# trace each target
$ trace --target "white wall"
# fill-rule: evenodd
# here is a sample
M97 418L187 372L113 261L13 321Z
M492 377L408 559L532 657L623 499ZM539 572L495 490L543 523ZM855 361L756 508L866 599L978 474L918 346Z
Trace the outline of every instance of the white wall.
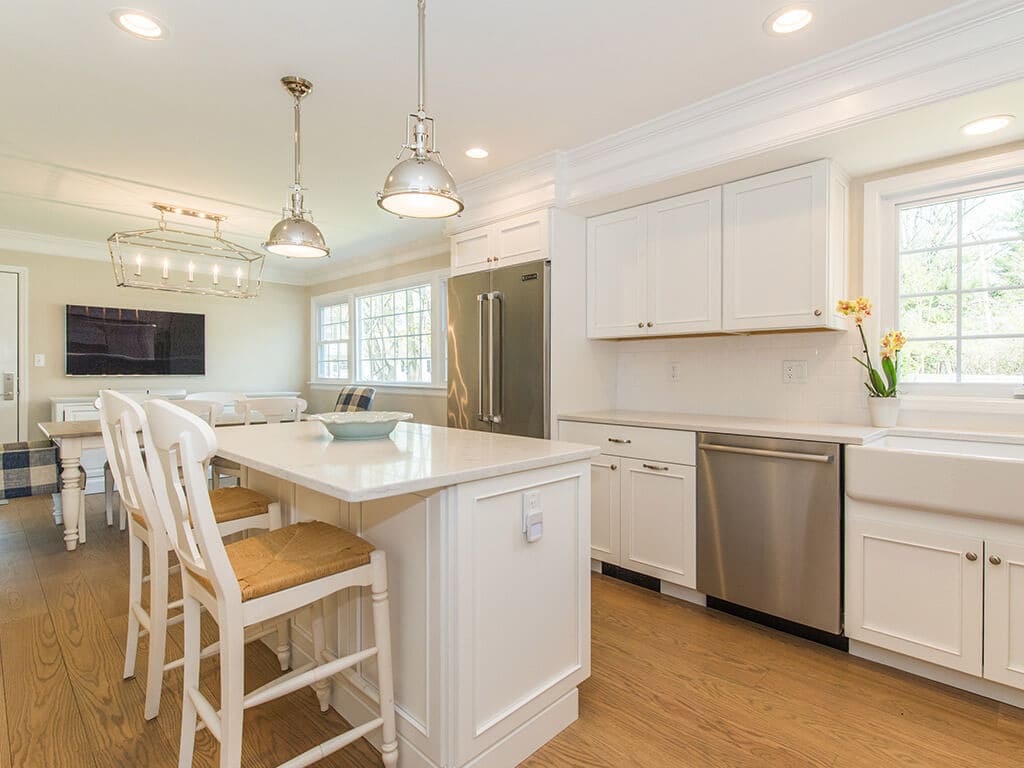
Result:
M869 423L861 368L850 358L862 350L855 332L824 332L638 340L619 343L616 407L623 409L656 410L778 418L790 420ZM784 384L782 378L784 360L807 360L808 380L804 383ZM679 381L670 381L670 365L674 362L681 364Z

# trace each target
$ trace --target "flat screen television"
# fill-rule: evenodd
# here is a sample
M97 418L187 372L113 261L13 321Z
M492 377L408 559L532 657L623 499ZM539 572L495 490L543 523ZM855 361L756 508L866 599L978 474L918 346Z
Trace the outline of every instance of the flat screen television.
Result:
M205 316L201 314L73 305L66 305L66 375L78 376L173 375L205 375Z

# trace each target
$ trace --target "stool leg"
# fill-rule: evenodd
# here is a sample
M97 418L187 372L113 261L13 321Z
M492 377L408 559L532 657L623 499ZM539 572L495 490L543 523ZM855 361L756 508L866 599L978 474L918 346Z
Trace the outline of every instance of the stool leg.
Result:
M377 650L378 685L380 701L380 715L383 721L382 730L382 763L389 768L398 764L398 751L393 685L388 586L385 554L379 550L370 554L374 572L374 580L371 588L374 637Z
M312 620L312 632L314 651L314 661L319 665L324 663L325 637L325 629L323 601L318 601L311 606ZM330 705L331 689L331 682L328 678L313 683L312 687L316 693L320 706L321 712L327 712Z
M239 622L230 622L223 613L219 617L220 627L221 725L220 768L241 768L243 718L244 678L244 629Z
M129 601L128 624L125 655L124 678L128 679L134 677L140 627L135 607L141 605L143 543L137 536L131 535L129 541Z
M179 768L191 768L196 734L197 714L194 704L188 693L189 689L199 690L201 641L200 632L201 610L198 601L186 594L183 601L184 615L184 652L182 714L179 753Z
M279 660L280 668L282 672L286 671L290 668L291 660L290 620L285 620L277 623L277 639L276 654Z
M110 467L109 462L104 463L104 497L105 503L106 523L108 527L113 526L113 479Z
M150 596L150 624L146 695L144 716L147 721L155 718L159 712L164 667L167 629L168 579L167 553L154 551L154 547L149 546L150 578L149 584Z

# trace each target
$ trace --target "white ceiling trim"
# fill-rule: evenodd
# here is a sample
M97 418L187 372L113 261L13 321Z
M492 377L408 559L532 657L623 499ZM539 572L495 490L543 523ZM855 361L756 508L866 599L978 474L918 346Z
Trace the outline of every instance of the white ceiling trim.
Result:
M562 152L555 152L479 178L463 186L467 201L477 206L448 228L451 233L486 223L502 210L529 205L579 205L818 137L888 115L1024 78L1024 3L1019 0L970 0L947 10L718 95L605 138Z
M408 246L374 254L372 257L360 258L353 257L344 262L311 271L305 275L305 284L312 286L381 269L449 253L449 246L447 240L432 239Z
M31 254L83 259L111 263L111 258L106 241L99 242L7 229L0 229L0 250ZM303 286L310 284L303 274L265 264L263 274L263 282Z

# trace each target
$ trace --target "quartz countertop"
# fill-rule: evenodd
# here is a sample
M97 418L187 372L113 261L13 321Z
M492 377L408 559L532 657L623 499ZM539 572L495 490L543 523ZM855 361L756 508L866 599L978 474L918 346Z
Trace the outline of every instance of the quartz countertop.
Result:
M217 428L218 455L257 470L349 502L365 501L437 488L570 462L590 459L600 452L594 446L401 422L388 440L336 441L317 421Z
M621 410L606 410L558 415L560 420L700 432L710 432L859 445L875 440L886 435L889 429L848 424L815 422L805 422L749 417L706 414Z

